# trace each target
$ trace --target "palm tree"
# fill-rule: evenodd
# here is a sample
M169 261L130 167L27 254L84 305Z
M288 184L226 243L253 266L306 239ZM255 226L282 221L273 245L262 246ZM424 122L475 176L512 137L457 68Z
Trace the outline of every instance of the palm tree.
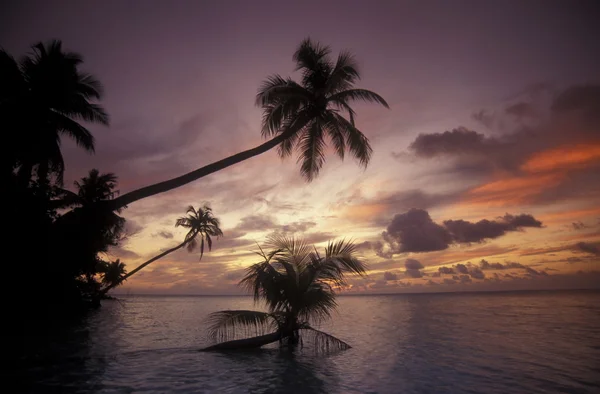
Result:
M94 152L94 138L88 129L80 124L80 120L108 125L109 119L103 107L90 101L101 99L103 92L102 84L90 74L80 72L78 68L84 60L78 53L63 51L61 41L55 40L44 44L40 42L32 46L33 52L19 64L5 51L0 51L3 93L0 98L0 115L8 131L10 166L19 169L20 178L25 182L29 182L33 169L36 165L38 180L45 181L49 173L54 173L60 185L64 171L64 162L60 148L61 135L67 135L88 152Z
M352 54L347 51L342 51L335 62L331 57L331 49L327 46L323 46L307 38L302 42L293 56L297 71L301 71L302 78L300 83L277 75L271 76L260 86L255 103L263 109L263 118L262 137L273 137L262 145L236 154L175 178L135 190L121 196L110 203L112 209L117 209L141 199L171 190L265 152L279 145L280 157L290 156L294 150L299 152L302 174L309 182L317 176L325 160L326 141L330 141L338 156L343 159L347 150L365 167L369 162L372 151L367 138L355 125L356 113L349 104L356 101L374 102L389 108L385 100L377 94L368 90L354 88L354 84L360 77L357 64ZM349 120L343 117L342 113L348 113Z
M347 343L314 328L312 324L321 322L329 318L336 305L334 288L346 286L345 273L365 275L365 265L356 258L356 248L353 243L344 241L330 242L322 255L303 241L283 236L271 236L266 245L272 249L265 253L262 248L257 254L261 256L262 261L248 268L246 276L239 283L253 294L255 302L264 301L269 312L242 310L229 310L212 313L209 317L209 336L215 340L227 341L204 349L209 350L248 348L258 347L278 341L284 341L291 345L295 345L301 342L302 335L307 336L313 340L318 349L346 349L350 347ZM259 336L238 340L240 334L254 333Z
M188 251L191 252L199 246L200 252L200 260L204 252L205 244L210 252L212 248L212 237L219 237L223 235L220 225L220 220L212 215L212 210L209 206L205 205L197 209L190 205L185 213L189 214L176 220L175 227L183 227L189 229L183 242L175 247L165 251L145 262L124 276L121 281L109 286L105 289L105 293L153 262L169 254L186 246Z
M110 173L101 173L96 169L91 169L88 175L74 182L77 192L64 189L58 189L59 198L51 201L52 207L57 209L61 208L74 207L69 215L64 215L57 221L52 234L54 247L62 257L64 266L69 266L75 275L84 274L90 276L96 275L97 269L97 254L107 252L110 246L116 246L122 239L125 222L124 218L118 215L118 211L104 210L97 203L111 200L118 194L116 174Z
M98 267L98 271L101 275L102 284L107 287L115 285L123 281L123 279L126 274L125 264L120 261L120 259L116 260L108 263L104 262Z

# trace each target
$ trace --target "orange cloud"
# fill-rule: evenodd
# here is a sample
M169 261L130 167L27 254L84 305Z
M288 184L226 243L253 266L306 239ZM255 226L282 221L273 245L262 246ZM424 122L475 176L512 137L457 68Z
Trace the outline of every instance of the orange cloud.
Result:
M600 144L581 144L573 146L564 146L535 154L520 167L524 171L532 173L556 170L583 168L593 162L600 160Z
M467 194L467 204L482 204L498 206L503 206L513 204L517 204L530 202L534 196L538 195L545 190L559 185L566 176L565 172L560 172L539 176L528 175L522 176L508 177L503 179L499 179L470 190Z

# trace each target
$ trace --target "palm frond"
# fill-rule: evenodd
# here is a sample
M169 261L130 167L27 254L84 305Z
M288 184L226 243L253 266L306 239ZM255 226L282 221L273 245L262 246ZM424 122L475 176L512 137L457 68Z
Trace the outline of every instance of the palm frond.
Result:
M70 136L76 143L79 146L90 152L95 152L95 139L88 129L66 116L55 112L48 115L54 125L55 124L58 130Z
M370 161L372 150L368 138L359 130L346 119L338 114L334 113L329 113L327 119L328 123L331 127L335 127L343 133L345 137L347 146L352 154L359 162L364 167L366 167Z
M298 146L298 141L300 140L300 136L304 133L313 118L310 108L305 108L293 117L286 120L281 129L281 132L286 132L290 136L279 145L278 150L280 157L284 158L291 155L294 148Z
M301 103L308 103L311 97L311 93L290 78L284 78L276 74L268 77L261 85L256 97L256 106L263 107L269 105L277 105L289 100L297 101Z
M348 51L340 51L336 64L327 82L326 94L331 95L341 91L349 89L360 77L357 63L354 56Z
M347 350L351 348L349 344L329 334L306 325L300 330L303 340L307 340L311 343L314 350L319 353L324 353Z
M247 310L228 310L211 313L207 319L208 326L208 335L212 340L221 341L226 341L256 335L263 335L277 330L279 325L278 321L274 315L263 312Z
M372 103L378 103L389 109L388 103L378 94L368 90L364 89L349 89L334 94L327 99L332 102L337 101L362 101Z
M301 136L298 142L300 153L298 158L298 162L301 163L301 173L306 180L310 182L317 176L325 161L325 153L324 155L325 143L323 137L323 130L321 122L319 119L314 119L307 132Z
M329 58L330 48L317 42L313 42L310 38L303 40L294 54L293 59L296 63L296 71L301 70L302 74L302 85L308 90L312 92L316 92L320 90L324 91L333 67Z

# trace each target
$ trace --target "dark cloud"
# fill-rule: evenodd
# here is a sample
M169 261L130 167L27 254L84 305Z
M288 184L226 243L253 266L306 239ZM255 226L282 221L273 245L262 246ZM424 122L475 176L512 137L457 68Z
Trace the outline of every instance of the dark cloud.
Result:
M457 272L463 274L468 274L469 271L467 266L465 264L461 264L459 263L454 266Z
M559 95L556 98L552 104L551 108L553 112L557 114L577 112L584 117L585 120L595 123L600 121L600 85L579 85L577 86L573 86L565 90Z
M600 256L600 249L597 245L589 243L584 242L580 242L575 245L576 250L582 251L583 252L592 254L596 256Z
M457 281L453 279L451 279L445 278L443 281L444 284L449 285L453 285L457 283Z
M460 275L459 278L459 282L463 284L472 283L472 280L470 276L468 275Z
M429 158L441 155L459 155L477 153L485 149L485 145L489 143L484 135L475 131L469 130L463 127L460 127L451 131L446 131L441 133L425 134L419 134L415 141L408 148L420 157Z
M455 274L455 270L453 268L449 267L439 267L438 272L441 274L450 274L454 275Z
M530 267L525 267L525 271L527 275L534 276L546 276L548 275L547 272L543 271L539 271L534 269Z
M474 223L462 220L448 220L444 221L444 225L452 235L455 242L462 243L469 243L480 242L486 239L491 239L499 237L506 234L506 232L519 230L525 227L541 227L542 223L530 215L524 214L515 216L507 214L498 221L492 221L485 219Z
M580 230L588 228L589 226L580 221L576 222L573 222L571 225L574 230Z
M548 92L542 97L529 97L530 102L520 101L507 107L502 113L506 120L497 120L496 113L483 110L473 116L488 127L503 125L492 134L485 134L463 127L459 127L449 131L419 135L409 146L409 150L416 159L443 158L437 176L453 175L473 184L475 174L487 178L502 171L507 177L529 175L535 172L544 171L556 175L556 181L548 183L522 198L533 204L548 204L574 197L589 197L600 196L600 186L596 180L600 163L591 156L584 165L572 165L568 168L569 177L559 176L564 168L554 168L550 162L542 169L523 165L543 151L550 155L553 149L583 149L591 144L599 144L600 110L600 85L589 85L572 87L559 92ZM547 102L551 102L550 109Z
M452 241L451 236L445 228L433 222L427 211L419 209L412 209L403 214L397 214L392 220L383 234L384 240L391 245L393 250L397 253L408 252L426 252L446 249Z
M171 239L175 236L174 235L172 232L163 230L164 231L160 231L154 234L152 234L152 237L160 237L166 239Z
M525 102L518 102L520 103L513 104L509 106L505 109L505 113L513 116L517 118L536 117L536 111L533 106L529 103Z
M415 259L410 259L410 258L405 261L405 268L408 269L423 269L424 267L422 263Z
M405 264L405 275L412 278L420 278L424 276L420 270L425 267L417 260L408 258L410 259L406 259Z
M472 266L471 266L469 270L469 274L472 278L479 279L484 279L485 277L485 275L480 268Z
M394 281L398 279L398 275L391 272L386 271L383 276L385 281Z
M529 214L513 215L507 214L495 221L483 220L474 223L463 220L447 220L443 222L443 226L433 222L427 211L419 209L412 209L405 213L396 215L382 234L383 239L387 245L387 249L384 244L381 253L386 255L407 252L427 252L447 249L451 243L466 243L481 242L487 239L493 239L501 236L511 231L517 231L527 227L541 227L542 223Z
M527 268L523 265L519 263L515 262L507 262L503 264L499 262L491 263L485 260L481 260L479 264L480 264L480 268L483 270L493 270L516 269L524 269Z

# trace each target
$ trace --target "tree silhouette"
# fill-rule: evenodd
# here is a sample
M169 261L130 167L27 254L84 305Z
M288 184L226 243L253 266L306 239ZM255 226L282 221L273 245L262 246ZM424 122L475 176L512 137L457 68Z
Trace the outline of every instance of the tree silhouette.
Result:
M219 219L213 216L212 210L209 206L205 205L196 209L190 205L186 211L187 215L176 220L175 227L183 227L189 229L183 242L175 247L165 251L145 262L124 276L120 282L112 284L105 289L104 293L118 285L153 262L169 254L186 246L188 251L191 252L199 246L200 252L200 260L204 252L205 244L210 252L212 248L212 237L219 237L223 235L220 225Z
M282 157L288 156L295 150L300 153L301 173L309 182L317 175L325 160L324 151L327 139L331 142L338 155L343 159L347 149L364 167L368 164L371 154L371 148L367 138L355 125L356 114L349 104L356 101L375 102L389 108L385 100L374 92L352 87L360 77L356 61L349 51L342 51L336 61L332 61L330 48L308 39L304 39L293 56L296 66L296 70L302 73L301 83L296 83L292 79L274 75L264 81L258 92L256 104L263 109L263 119L262 136L273 138L259 146L239 153L175 178L138 189L121 196L110 203L112 209L118 209L135 201L174 189L203 177L279 146L279 152ZM349 119L342 117L343 112L348 113Z
M267 245L271 250L265 253L262 248L257 254L262 257L262 261L248 268L246 276L239 283L253 294L255 302L264 301L269 312L241 310L229 310L212 313L209 318L209 335L216 340L227 341L210 347L204 350L238 349L258 347L278 341L284 341L291 345L299 344L303 335L313 340L317 349L324 350L350 348L348 344L328 334L314 328L313 324L328 319L336 306L334 287L346 286L345 273L365 275L365 266L356 257L356 246L351 242L341 241L329 243L322 255L303 241L283 236L274 236L269 238ZM243 339L234 339L252 331L259 336Z
M91 101L102 98L103 88L99 81L91 75L78 70L83 60L78 53L63 51L61 41L55 40L46 44L38 43L32 47L33 51L18 64L6 51L0 51L0 68L2 87L0 99L0 116L7 131L8 143L4 153L3 171L18 169L19 176L23 184L27 184L33 175L32 170L37 167L37 179L44 182L50 173L55 175L58 183L61 184L64 171L64 162L60 148L61 137L65 135L71 138L81 147L89 152L94 152L94 139L90 131L80 124L80 120L108 125L109 117L101 106Z

